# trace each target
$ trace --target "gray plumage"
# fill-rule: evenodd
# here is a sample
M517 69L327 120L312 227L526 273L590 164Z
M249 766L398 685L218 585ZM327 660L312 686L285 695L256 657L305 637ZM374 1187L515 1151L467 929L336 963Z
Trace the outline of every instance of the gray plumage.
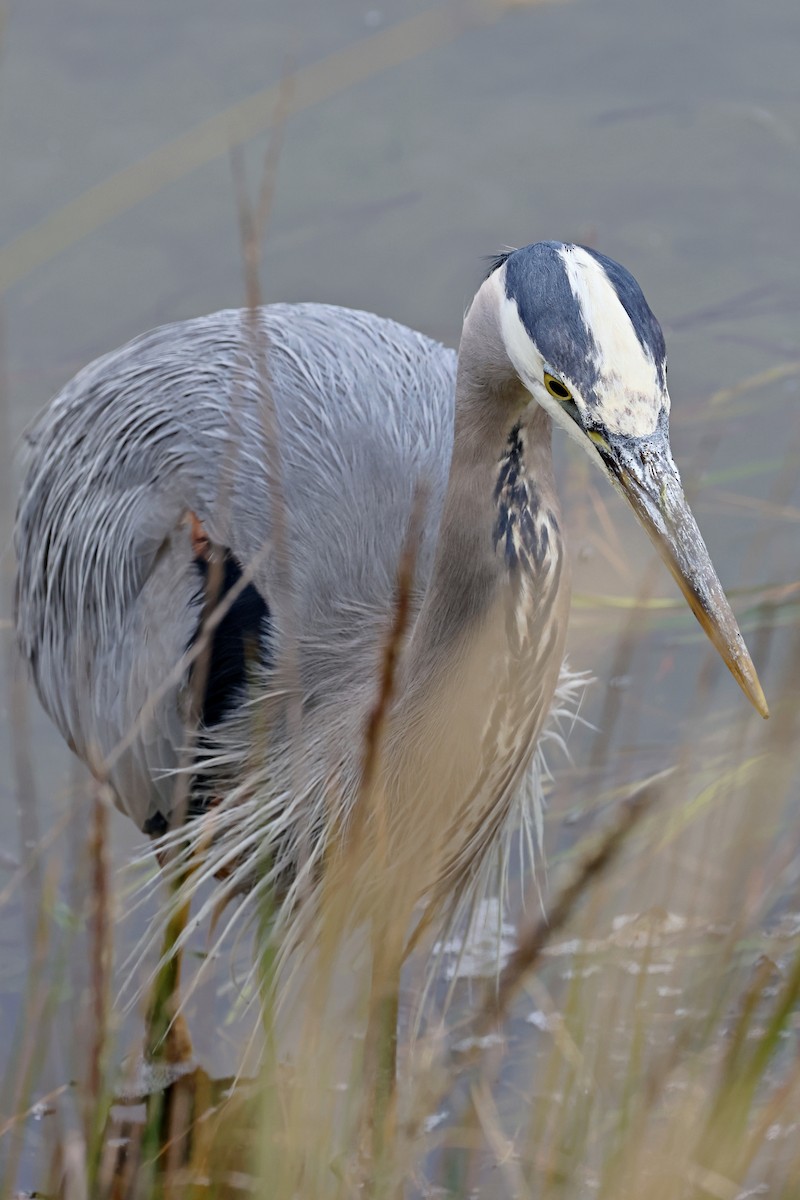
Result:
M181 665L199 626L204 595L186 517L193 513L214 545L247 571L269 614L234 706L203 742L205 767L225 795L210 817L214 834L203 872L229 874L231 889L251 880L256 859L263 879L289 881L288 907L320 863L332 829L340 829L358 796L366 720L376 697L378 666L393 614L398 564L418 487L426 492L408 639L381 760L380 786L392 816L407 821L398 855L415 863L417 889L446 903L476 880L519 819L536 820L535 751L554 701L563 657L570 582L551 464L551 425L563 424L619 484L641 469L658 475L651 445L666 435L668 407L662 334L637 285L623 268L582 248L544 242L499 259L467 313L459 355L407 328L369 314L315 304L263 307L251 329L247 313L231 311L155 330L85 368L58 395L30 433L31 455L17 523L19 642L45 707L74 750L113 787L120 806L141 826L170 812L187 732L189 668ZM441 808L443 835L434 847L406 835L431 804ZM275 560L276 494L285 501L287 571ZM667 445L662 461L670 486L682 491ZM567 395L562 404L543 389L553 374ZM301 729L292 728L292 705L300 712Z
M230 549L242 565L258 559L254 581L274 612L280 607L271 587L269 557L272 493L261 408L262 382L242 311L229 311L153 331L93 363L66 386L28 437L33 451L17 526L19 639L46 708L79 756L100 766L186 650L200 618L202 600L185 521L187 511L195 512L216 544ZM302 633L300 663L308 707L341 703L374 672L376 647L391 609L396 570L416 477L431 480L431 513L441 508L452 429L455 354L392 322L334 307L310 304L263 308L258 329L269 346L271 386L277 410L288 523L295 620ZM112 768L110 778L121 806L141 827L157 808L169 817L179 750L185 743L186 677L167 691L143 734ZM420 577L429 570L436 537L426 536L420 551Z

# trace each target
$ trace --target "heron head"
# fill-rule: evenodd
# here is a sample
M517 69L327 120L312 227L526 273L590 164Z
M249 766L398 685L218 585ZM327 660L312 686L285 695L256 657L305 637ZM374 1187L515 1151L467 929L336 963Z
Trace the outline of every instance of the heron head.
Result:
M507 354L526 390L585 451L625 496L675 578L696 617L751 702L764 717L769 711L755 670L696 523L686 501L669 442L670 401L667 386L666 348L662 331L633 275L614 261L582 246L548 242L534 244L500 257L491 276L500 307L500 327Z

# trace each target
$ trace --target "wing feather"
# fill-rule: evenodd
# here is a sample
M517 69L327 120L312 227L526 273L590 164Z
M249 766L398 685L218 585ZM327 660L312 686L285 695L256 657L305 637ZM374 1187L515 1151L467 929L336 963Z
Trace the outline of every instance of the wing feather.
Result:
M186 515L195 512L214 542L229 549L241 566L255 562L253 583L269 607L279 606L269 551L277 493L285 496L294 627L299 632L301 685L313 703L368 692L379 640L390 609L396 566L416 483L424 478L430 490L428 520L417 573L421 591L430 572L451 449L456 355L423 335L370 314L312 304L260 309L256 341L244 312L233 310L155 330L87 366L57 395L29 433L29 460L15 534L18 559L17 632L44 706L73 748L100 775L112 756L110 777L121 807L142 826L155 811L168 812L185 732L187 674L179 665L197 627L202 602ZM269 430L278 427L281 481L270 477ZM114 750L126 738L130 743L121 755Z

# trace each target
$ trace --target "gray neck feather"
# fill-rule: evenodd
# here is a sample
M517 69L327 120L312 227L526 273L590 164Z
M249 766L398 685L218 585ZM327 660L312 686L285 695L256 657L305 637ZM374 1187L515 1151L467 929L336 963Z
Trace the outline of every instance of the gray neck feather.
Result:
M537 565L510 553L509 527L502 528L503 511L533 501L538 510L541 488L550 494L548 517L556 508L551 459L551 420L520 382L503 345L493 292L485 287L479 291L465 319L458 359L453 452L433 571L406 656L407 700L412 703L440 676L454 656L460 657L459 644L468 632L484 622L497 600L503 609L519 601L514 573ZM515 537L520 533L521 511L512 512Z
M550 419L522 386L505 353L493 304L493 289L482 288L464 322L456 384L454 446L432 573L404 660L404 675L390 725L383 765L387 794L403 817L402 828L418 830L416 841L410 834L396 848L424 879L425 862L434 874L443 870L436 854L475 866L475 848L494 844L486 829L506 821L550 707L563 655L565 623L557 602L568 599L568 573L559 541L552 473ZM547 524L547 554L536 555ZM439 824L432 824L427 815L433 804Z

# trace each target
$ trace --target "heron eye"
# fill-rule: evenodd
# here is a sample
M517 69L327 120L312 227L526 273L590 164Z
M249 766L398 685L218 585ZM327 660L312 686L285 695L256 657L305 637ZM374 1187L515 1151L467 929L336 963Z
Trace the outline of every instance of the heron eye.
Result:
M544 376L544 381L547 391L554 397L560 401L565 401L573 399L571 393L562 381L545 371Z

